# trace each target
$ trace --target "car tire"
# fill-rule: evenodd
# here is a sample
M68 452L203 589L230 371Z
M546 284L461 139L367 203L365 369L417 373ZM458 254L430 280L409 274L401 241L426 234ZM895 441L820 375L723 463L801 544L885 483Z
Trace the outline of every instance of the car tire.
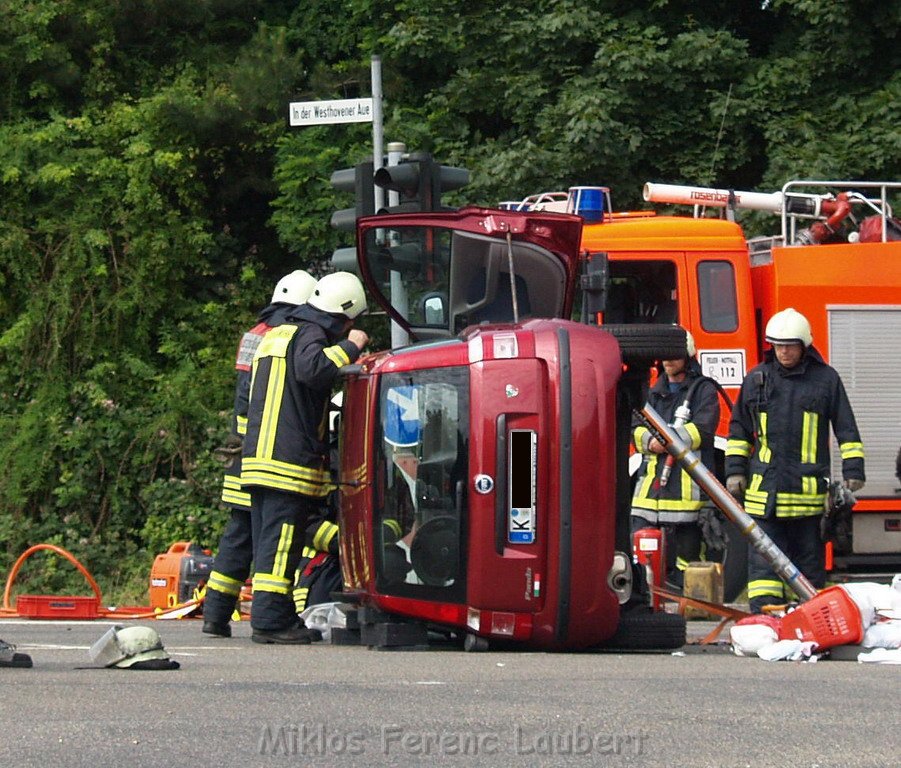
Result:
M645 608L625 612L621 616L616 633L601 646L605 648L631 650L675 650L685 645L687 636L685 618L678 614L655 612Z
M676 359L687 355L685 330L679 326L658 324L611 324L600 327L616 338L619 343L624 363L631 365L650 365L654 360Z

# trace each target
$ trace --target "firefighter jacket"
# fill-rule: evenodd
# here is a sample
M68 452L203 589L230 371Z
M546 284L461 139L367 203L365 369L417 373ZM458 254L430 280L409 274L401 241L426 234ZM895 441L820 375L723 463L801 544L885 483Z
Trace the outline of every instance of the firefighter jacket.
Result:
M229 443L239 449L246 430L250 383L253 357L262 339L271 328L282 324L290 311L294 309L294 305L278 302L269 305L260 312L257 324L243 335L239 344L236 357L235 368L237 374L234 401L232 432ZM239 452L226 465L223 482L221 500L232 508L249 510L251 506L250 493L241 489L241 457Z
M342 367L356 360L361 352L352 341L339 339L346 321L305 304L293 309L284 324L269 331L262 340L254 357L246 433L244 441L241 480L243 487L261 486L322 499L333 487L326 464L327 450L328 405L332 385Z
M653 436L640 421L636 420L633 433L634 445L644 459L637 476L631 514L654 524L696 523L700 509L708 503L707 497L687 473L677 464L671 466L669 478L664 486L661 480L669 453L655 454L648 448ZM685 379L672 387L665 374L661 374L649 392L648 402L670 425L674 423L677 408L688 399L689 420L674 429L693 451L699 451L702 462L709 467L714 467L714 438L720 415L718 395L714 380L702 375L698 363L692 359L688 365Z
M830 422L839 444L844 479L865 479L863 446L850 403L838 373L826 363L815 347L808 347L799 364L789 370L779 364L772 350L767 351L764 361L749 372L743 382L731 419L726 454L726 476L743 475L748 479L744 508L750 515L785 518L814 516L823 513L830 470Z

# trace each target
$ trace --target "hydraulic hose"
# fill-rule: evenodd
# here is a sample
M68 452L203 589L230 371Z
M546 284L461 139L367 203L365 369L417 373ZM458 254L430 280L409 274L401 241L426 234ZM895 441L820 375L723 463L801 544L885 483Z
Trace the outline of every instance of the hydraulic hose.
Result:
M721 384L714 378L702 375L695 378L687 391L683 403L676 409L672 426L677 428L682 426L691 419L691 411L689 405L694 392L701 382L706 380L713 383L719 395L725 402L731 413L732 403ZM669 480L675 460L673 455L669 453L659 479L659 487L665 488Z

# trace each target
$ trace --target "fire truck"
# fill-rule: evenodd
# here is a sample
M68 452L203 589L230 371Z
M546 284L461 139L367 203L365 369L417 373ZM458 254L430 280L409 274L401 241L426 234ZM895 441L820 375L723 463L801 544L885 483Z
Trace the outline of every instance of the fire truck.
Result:
M702 370L721 384L733 402L745 373L762 359L764 326L774 312L792 306L811 321L814 345L841 376L853 406L865 448L867 483L853 507L850 540L827 543L826 564L833 580L893 574L901 569L901 491L897 474L901 431L901 389L891 383L901 361L901 226L892 213L901 192L901 182L823 181L793 180L777 192L765 193L648 183L642 193L648 202L693 206L693 215L655 215L651 212L613 213L606 190L600 189L604 205L592 204L581 243L586 254L605 254L609 264L608 296L602 322L679 323L693 333ZM734 598L744 587L746 545L734 531L726 563L726 598ZM777 235L746 239L733 214L741 210L767 211L777 223ZM574 210L580 203L574 194L551 193L529 199L517 206L550 210ZM721 458L728 429L729 409L723 408L717 444ZM841 480L839 452L833 449L832 477Z

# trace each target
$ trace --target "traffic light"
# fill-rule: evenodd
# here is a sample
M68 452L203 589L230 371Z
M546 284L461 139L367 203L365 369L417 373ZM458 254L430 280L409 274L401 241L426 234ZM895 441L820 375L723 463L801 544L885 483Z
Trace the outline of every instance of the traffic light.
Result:
M357 219L364 216L374 215L375 211L373 176L374 165L372 161L364 161L351 168L338 170L332 173L330 180L332 186L338 191L354 193L354 207L337 210L332 214L330 222L332 227L342 231L355 232ZM357 260L357 247L344 247L334 250L330 261L332 268L338 271L350 271L359 275L360 271Z
M343 169L333 172L330 180L332 185L336 190L355 193L355 207L335 211L331 217L331 226L338 230L355 232L357 219L364 216L374 215L375 211L373 180L373 173L374 165L371 160L357 164L354 168Z
M433 160L430 154L422 152L408 154L398 165L380 168L375 174L374 179L375 185L400 195L398 205L390 205L378 213L410 213L449 210L441 205L441 193L461 188L469 183L469 173L467 169L443 166Z
M345 271L354 273L360 276L360 270L357 257L357 251L356 247L342 247L334 250L329 263L334 271Z

